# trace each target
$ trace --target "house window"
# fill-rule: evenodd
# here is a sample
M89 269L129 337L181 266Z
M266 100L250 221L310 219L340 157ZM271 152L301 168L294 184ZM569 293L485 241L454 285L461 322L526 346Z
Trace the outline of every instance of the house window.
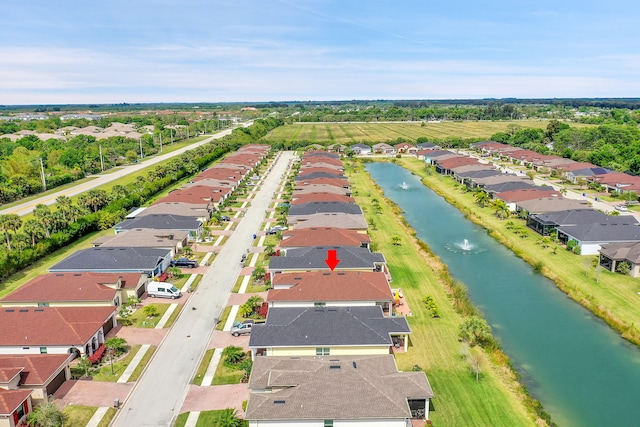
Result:
M48 307L49 305L49 303L47 302L39 302L38 305L38 307Z
M321 356L326 356L330 355L330 348L316 348L316 355Z
M315 302L314 305L314 307L325 307L326 305L326 303L324 302Z
M334 425L333 420L324 420L324 427L333 427Z
M47 354L47 347L40 347L40 354Z

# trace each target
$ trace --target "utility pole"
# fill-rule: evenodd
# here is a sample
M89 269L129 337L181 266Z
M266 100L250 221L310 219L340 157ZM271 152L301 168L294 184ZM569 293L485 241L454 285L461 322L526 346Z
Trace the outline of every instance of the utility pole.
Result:
M159 135L160 141L160 152L162 152L162 145L163 143L162 138L162 134L160 131Z
M104 171L104 163L102 149L101 145L99 145L100 158L101 166L101 171Z
M40 157L41 175L43 187L43 191L47 189L46 184L46 180L44 168L43 163L42 157L41 159Z
M140 148L140 157L141 159L143 158L143 154L142 141L140 136L139 140Z

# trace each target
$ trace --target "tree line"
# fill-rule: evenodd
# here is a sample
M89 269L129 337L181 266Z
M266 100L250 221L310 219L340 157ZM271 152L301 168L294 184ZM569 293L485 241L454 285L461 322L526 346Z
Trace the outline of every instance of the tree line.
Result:
M216 160L246 144L256 142L270 130L282 124L280 120L271 118L264 120L259 119L249 128L235 129L231 135L190 150L151 170L144 176L138 176L134 182L126 185L116 185L109 191L97 189L91 190L79 196L75 203L67 197L58 197L56 206L37 205L33 213L34 218L24 221L16 214L0 215L0 232L4 246L0 247L0 281L25 268L47 255L94 231L107 229L123 219L132 208L140 206L151 199L159 192L196 173Z
M116 121L122 123L135 123L139 128L148 125L154 126L152 133L143 132L141 139L124 136L114 136L99 140L90 135L66 135L64 139L50 138L44 142L34 135L26 135L14 142L7 138L0 138L0 204L5 204L43 191L45 184L47 189L53 188L114 167L133 163L143 156L155 155L159 152L162 144L168 144L191 137L206 131L210 132L227 125L215 119L190 122L187 117L167 116L155 116L151 117L105 117L95 123L85 119L73 119L62 122L59 117L17 123L13 121L0 122L0 134L14 133L24 129L42 133L53 133L64 126L84 127L91 125L105 128Z

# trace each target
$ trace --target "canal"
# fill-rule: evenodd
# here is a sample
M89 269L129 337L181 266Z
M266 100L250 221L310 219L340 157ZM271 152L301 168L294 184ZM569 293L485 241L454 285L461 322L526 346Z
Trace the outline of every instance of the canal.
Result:
M396 202L405 213L406 220L417 231L417 237L424 241L448 266L453 277L465 284L474 303L480 308L504 350L509 356L533 396L538 399L559 426L640 426L640 351L620 337L606 325L555 287L551 281L533 271L531 267L489 236L485 230L464 217L460 212L427 187L423 186L419 178L397 164L382 163L366 163L366 168L388 198Z

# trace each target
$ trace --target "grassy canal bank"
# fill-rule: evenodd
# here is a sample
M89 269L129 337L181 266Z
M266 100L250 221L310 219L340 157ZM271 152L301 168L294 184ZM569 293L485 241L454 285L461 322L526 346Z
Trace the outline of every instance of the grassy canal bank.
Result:
M445 426L463 425L468 426L508 426L545 425L544 421L538 417L539 403L530 397L512 369L505 354L498 348L483 349L476 347L465 349L457 337L466 312L473 309L463 307L469 304L462 288L456 287L445 265L415 238L413 230L403 222L400 210L393 203L386 199L359 162L347 162L347 173L353 190L353 194L370 224L370 233L375 251L384 253L393 278L393 287L401 288L412 315L409 321L412 330L411 343L408 353L398 353L396 359L400 370L423 369L427 374L436 395L431 416L434 425ZM422 300L429 295L437 306L440 316L434 319ZM476 381L476 369L472 369L469 362L474 359L479 367L479 379Z
M602 319L623 337L636 345L640 345L640 311L638 310L640 283L638 279L607 271L597 266L597 256L581 256L568 251L563 246L544 238L526 227L525 221L516 217L501 219L495 215L495 209L490 206L481 207L476 204L473 192L467 192L451 178L431 172L419 159L404 157L396 162L422 178L422 182L447 200L472 221L488 230L491 236L503 244L528 263L537 271L550 279L571 298Z

